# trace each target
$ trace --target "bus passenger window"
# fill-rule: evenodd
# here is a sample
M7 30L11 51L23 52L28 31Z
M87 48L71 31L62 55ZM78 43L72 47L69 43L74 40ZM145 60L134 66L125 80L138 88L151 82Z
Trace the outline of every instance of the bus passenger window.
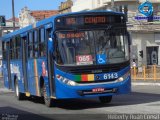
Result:
M33 58L33 32L31 32L29 33L29 37L28 50L28 56L29 58Z
M34 57L36 57L37 59L38 55L38 44L36 44L38 43L34 44L34 51L33 49L34 53Z
M40 28L39 35L40 33L39 38L40 36L39 41L39 51L40 57L42 57L46 56L46 49L45 36L45 32L43 28L41 30Z
M29 44L32 44L33 42L33 35L32 34L34 33L30 32L29 35Z
M36 29L34 32L34 43L37 43L38 41L38 31Z
M41 29L40 32L40 42L44 42L45 40L45 33L44 29Z
M29 47L28 45L28 57L31 58L33 57L33 49L31 44Z
M21 47L21 40L20 36L17 36L16 39L16 59L20 59L21 57L21 53L20 49Z
M36 59L38 56L38 37L39 39L38 35L38 31L36 30L34 31L34 35L33 48L33 54Z
M46 52L45 45L44 43L40 43L39 46L39 50L41 58L42 57L46 55L45 52Z
M3 42L2 45L3 55L3 59L6 60L7 58L7 54L6 56L7 52L7 49L6 42Z
M10 41L10 59L15 59L16 56L15 53L16 55L15 50L15 39L13 37Z

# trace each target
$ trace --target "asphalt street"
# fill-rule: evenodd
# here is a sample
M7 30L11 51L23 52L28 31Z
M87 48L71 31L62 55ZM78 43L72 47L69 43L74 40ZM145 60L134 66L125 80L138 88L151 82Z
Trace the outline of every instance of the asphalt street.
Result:
M107 119L107 115L112 114L160 114L160 86L152 85L133 85L132 88L132 93L125 95L114 96L113 101L109 104L102 104L97 100L99 99L80 99L64 100L56 101L55 106L51 108L46 107L43 103L39 98L27 98L26 100L20 101L16 100L15 96L13 92L5 91L0 91L0 120L2 119L5 120L6 118L10 118L9 120L13 119L17 120L44 120L49 119L60 120L65 119L88 120Z

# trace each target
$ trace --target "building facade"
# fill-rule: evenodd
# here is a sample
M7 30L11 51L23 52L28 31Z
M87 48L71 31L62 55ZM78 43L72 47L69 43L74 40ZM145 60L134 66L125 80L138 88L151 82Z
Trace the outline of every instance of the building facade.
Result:
M73 3L72 10L73 12L89 10L113 10L119 12L123 12L126 16L128 29L131 35L132 42L131 49L131 59L135 60L137 62L138 66L147 65L154 65L152 64L160 65L160 27L159 29L160 23L160 19L139 19L141 20L136 19L136 16L145 16L138 12L138 6L143 3L147 1L145 0L87 0L87 2L83 0L77 0ZM153 6L153 12L152 17L156 16L160 17L160 1L158 0L148 0Z
M40 10L32 11L30 10L26 7L25 7L22 9L21 10L19 14L19 20L20 28L22 28L31 24L37 23L36 22L41 20L52 16L58 14L58 10Z
M61 2L60 6L59 7L59 12L60 14L67 13L71 12L71 8L73 5L73 0L66 0L65 2Z
M0 26L0 37L8 33L13 32L13 18L9 18L11 19L6 20L6 25L4 26ZM19 29L19 19L17 18L15 18L15 30L18 29Z

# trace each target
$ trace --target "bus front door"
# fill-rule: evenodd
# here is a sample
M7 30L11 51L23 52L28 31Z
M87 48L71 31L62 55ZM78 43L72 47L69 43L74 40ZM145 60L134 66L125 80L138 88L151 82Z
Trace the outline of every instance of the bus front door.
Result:
M46 29L45 33L46 31L46 38L47 42L48 46L47 44L48 48L47 46L48 50L47 59L48 69L49 83L50 90L50 94L53 96L55 96L55 88L54 73L54 62L53 58L52 53L49 49L49 47L53 45L53 43L52 30L53 29L50 28Z
M28 87L27 74L27 36L23 37L22 38L22 62L23 70L23 74L24 86L25 92L28 92Z

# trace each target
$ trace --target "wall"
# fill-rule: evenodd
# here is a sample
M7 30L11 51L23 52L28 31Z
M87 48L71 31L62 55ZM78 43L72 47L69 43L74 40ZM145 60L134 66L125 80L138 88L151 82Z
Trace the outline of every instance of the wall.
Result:
M137 50L138 64L140 66L143 64L147 65L147 60L146 47L150 47L157 46L159 47L160 46L160 44L156 43L155 42L154 33L139 33L134 32L130 33L132 34L132 45L135 46L133 45L137 46ZM160 48L159 48L158 55L158 65L160 65ZM140 51L143 50L143 60L139 55L139 51Z
M35 18L30 15L31 11L26 7L25 7L20 11L19 16L19 20L20 28L22 28L31 24L35 23L36 22Z
M95 0L85 0L85 3L84 0L78 0L74 2L72 8L71 7L72 11L73 12L74 12L86 10L91 10L93 7L93 1Z

